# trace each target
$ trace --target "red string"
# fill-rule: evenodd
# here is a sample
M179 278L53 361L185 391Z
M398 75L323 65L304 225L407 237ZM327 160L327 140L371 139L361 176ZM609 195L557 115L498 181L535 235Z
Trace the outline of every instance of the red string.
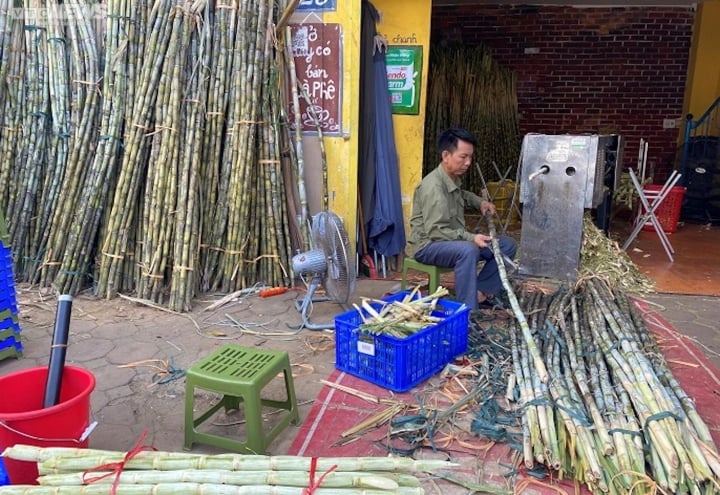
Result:
M309 476L309 486L303 489L302 495L314 495L316 490L319 488L326 476L338 468L338 466L334 465L321 475L319 479L315 480L315 476L317 467L317 458L312 456L311 461Z
M111 495L115 495L119 484L120 476L127 463L141 451L151 450L153 451L157 450L154 446L142 445L147 435L147 430L144 430L142 434L131 451L126 453L122 461L104 464L84 471L82 477L83 484L88 484L96 482L113 475L115 476L112 487ZM88 473L107 470L112 471L101 475L90 478L86 478Z

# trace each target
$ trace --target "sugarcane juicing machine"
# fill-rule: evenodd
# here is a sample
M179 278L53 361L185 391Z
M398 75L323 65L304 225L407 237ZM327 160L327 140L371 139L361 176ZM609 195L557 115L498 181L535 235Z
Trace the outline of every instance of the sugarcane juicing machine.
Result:
M520 201L523 207L518 275L525 277L549 278L564 281L573 281L577 279L582 241L584 213L586 209L596 209L596 224L607 233L613 191L617 188L621 165L621 141L619 135L559 135L527 134L523 140L520 163L521 173Z

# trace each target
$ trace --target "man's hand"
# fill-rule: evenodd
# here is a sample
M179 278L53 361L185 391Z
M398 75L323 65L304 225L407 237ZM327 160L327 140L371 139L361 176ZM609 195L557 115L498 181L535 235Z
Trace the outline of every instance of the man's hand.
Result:
M474 238L474 242L477 246L481 248L485 248L489 246L491 241L492 241L492 236L490 236L483 234L475 234Z
M488 212L494 215L496 213L496 209L495 205L491 202L483 200L480 206L480 210L483 216L485 216Z

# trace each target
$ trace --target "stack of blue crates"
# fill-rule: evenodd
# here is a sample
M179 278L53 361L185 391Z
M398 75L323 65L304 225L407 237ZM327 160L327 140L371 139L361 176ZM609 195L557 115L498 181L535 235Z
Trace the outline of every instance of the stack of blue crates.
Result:
M2 211L0 214L0 360L11 357L18 358L22 356L22 345L20 337L20 329L12 259L12 254L8 244L9 240Z

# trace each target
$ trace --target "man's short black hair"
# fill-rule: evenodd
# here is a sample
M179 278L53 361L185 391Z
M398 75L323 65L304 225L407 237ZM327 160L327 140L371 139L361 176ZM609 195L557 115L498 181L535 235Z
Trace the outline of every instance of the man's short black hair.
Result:
M476 147L477 145L477 141L473 134L466 130L461 128L448 128L439 135L438 143L439 152L447 151L452 152L456 150L458 145L458 141L461 140L469 143Z

